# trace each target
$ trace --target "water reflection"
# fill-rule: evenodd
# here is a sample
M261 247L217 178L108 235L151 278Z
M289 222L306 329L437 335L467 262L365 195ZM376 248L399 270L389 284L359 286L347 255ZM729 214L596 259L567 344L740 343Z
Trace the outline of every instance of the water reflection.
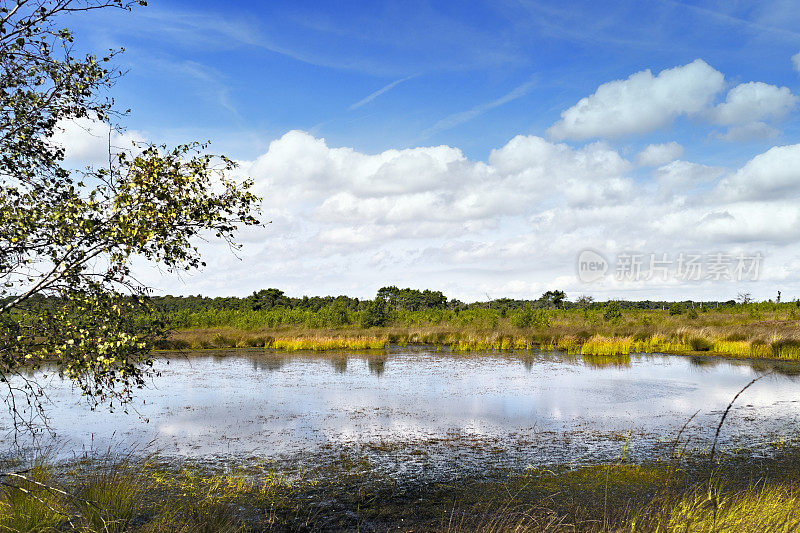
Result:
M522 361L525 368L530 373L536 360L532 352L526 351L521 356Z
M617 368L626 368L631 366L631 357L629 354L619 355L591 355L587 354L581 356L583 361L588 367L595 368L606 368L610 367Z
M370 372L375 375L380 377L385 371L385 366L388 359L386 355L376 355L374 356L368 356L367 361L368 367Z
M340 374L346 373L347 369L348 359L347 355L341 354L334 354L330 356L330 362L333 367L334 371Z
M253 367L254 370L278 371L288 362L292 359L285 354L269 353L262 357L252 357Z
M156 370L161 373L149 388L138 392L132 415L87 410L67 382L50 377L51 425L59 437L69 441L66 451L91 447L102 449L120 441L132 444L153 442L166 453L194 456L213 454L270 454L341 446L346 443L449 441L454 434L472 441L491 439L504 445L522 436L553 444L553 449L528 448L545 459L549 453L567 453L551 435L579 435L569 439L573 446L587 448L592 433L633 432L668 441L697 409L703 410L693 423L701 437L707 427L715 427L719 414L743 385L768 369L778 373L750 388L726 421L726 438L766 435L797 427L800 399L799 365L790 363L650 355L594 356L529 351L498 354L447 354L424 349L395 347L387 352L281 353L230 350L156 359Z
M769 372L788 377L795 377L800 376L800 366L797 362L759 359L743 359L725 358L706 356L690 356L689 361L694 367L711 369L723 365L727 365L737 367L745 367L757 373L761 374Z
M706 356L690 356L689 360L692 365L699 368L712 368L717 366L723 360Z

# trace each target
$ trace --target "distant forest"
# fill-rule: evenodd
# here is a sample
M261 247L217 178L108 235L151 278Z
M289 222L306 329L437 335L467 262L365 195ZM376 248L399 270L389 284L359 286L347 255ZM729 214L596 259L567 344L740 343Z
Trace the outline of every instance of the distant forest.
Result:
M364 310L372 300L355 298L347 296L304 296L299 298L286 296L282 290L275 288L259 290L246 297L205 297L200 295L192 296L154 296L150 298L150 305L155 310L163 312L207 310L266 310L276 308L316 311L329 306L344 307L353 311ZM592 297L582 296L574 301L567 300L565 292L557 290L548 291L535 299L521 299L501 298L469 303L447 298L441 291L421 290L390 286L381 288L374 299L381 300L395 310L416 311L430 309L449 310L484 309L511 310L526 307L537 309L605 308L606 302L596 302ZM675 301L623 301L617 301L622 309L668 309ZM680 302L687 308L703 306L716 307L737 305L735 300L706 302L687 300Z

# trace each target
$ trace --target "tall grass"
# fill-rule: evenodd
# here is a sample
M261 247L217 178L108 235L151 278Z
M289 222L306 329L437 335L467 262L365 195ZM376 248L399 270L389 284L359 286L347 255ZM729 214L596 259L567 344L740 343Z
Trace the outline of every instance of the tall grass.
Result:
M630 354L634 347L634 340L630 337L610 337L594 336L586 341L581 347L581 355L588 355L611 356L620 355L626 355Z
M656 518L641 526L632 528L633 531L693 532L702 533L742 533L787 532L800 530L800 489L792 485L784 484L753 485L743 490L725 490L716 482L712 481L708 484L700 486L683 495L674 503L666 505L656 513Z
M187 348L270 347L289 350L372 349L382 340L402 345L420 343L449 347L452 352L529 350L538 348L596 355L610 355L626 353L669 353L800 360L800 307L794 304L760 303L714 309L701 308L700 312L672 315L666 310L623 309L621 318L607 321L600 309L531 309L509 310L472 308L460 311L436 309L414 311L400 310L391 312L390 324L382 327L361 328L360 311L333 306L314 311L306 309L224 310L177 311L165 315L165 320L177 329L162 348Z
M75 502L83 519L84 525L87 529L107 533L121 533L130 529L130 524L140 506L142 492L146 490L148 485L147 480L131 466L124 463L112 463L105 467L94 470L79 488Z
M69 510L64 495L47 487L52 482L52 471L51 467L42 462L38 462L22 476L3 476L6 485L0 496L0 530L18 532L55 531L62 524L69 522Z
M387 338L369 337L313 337L309 338L276 338L266 346L279 350L292 351L303 350L323 351L330 350L381 350L385 348L387 343Z
M110 533L139 532L156 533L235 532L242 531L242 524L229 507L186 490L178 491L175 485L165 492L150 474L146 464L115 463L108 460L98 465L91 465L89 473L70 485L64 485L52 475L53 467L40 461L32 469L16 474L4 474L5 483L0 494L0 531L24 533L38 533L64 531L80 531L86 533ZM210 476L206 485L216 482L216 476Z

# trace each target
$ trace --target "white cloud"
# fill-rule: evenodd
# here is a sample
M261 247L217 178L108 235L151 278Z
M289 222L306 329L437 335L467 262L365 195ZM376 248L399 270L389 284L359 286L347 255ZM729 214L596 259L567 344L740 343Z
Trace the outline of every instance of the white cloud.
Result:
M670 162L680 158L683 154L684 148L678 143L673 141L668 143L658 144L650 144L637 155L636 159L636 163L641 166L659 166Z
M677 193L687 194L692 190L702 185L717 179L724 173L724 169L718 167L714 167L678 160L660 167L654 171L653 175L659 187L659 191L662 198L670 197Z
M490 154L489 163L469 161L459 149L443 146L395 150L369 155L347 148L329 148L323 140L299 131L292 131L270 144L269 150L252 164L247 173L258 181L257 190L266 196L267 206L303 205L308 215L325 224L346 224L353 229L372 224L396 225L396 234L423 236L429 234L425 229L429 223L434 232L463 232L464 224L500 216L519 215L533 203L558 195L573 202L610 201L629 191L630 183L623 175L633 167L615 151L598 142L576 150L564 144L555 144L536 136L518 136ZM546 188L554 179L566 184L562 189ZM352 242L364 242L363 231ZM382 238L382 233L374 232L376 240Z
M144 135L137 131L127 131L121 132L110 129L108 125L100 121L84 118L76 120L62 121L56 125L54 134L51 138L52 144L65 148L65 160L67 164L78 167L83 166L108 166L109 144L112 152L116 152L133 149L135 143L140 143L144 141Z
M734 174L722 180L718 187L718 191L727 199L732 201L747 200L761 200L782 199L788 196L795 198L800 194L800 144L784 146L776 146L766 152L756 156Z
M781 134L780 130L761 121L748 124L730 127L724 134L717 134L716 137L722 140L733 142L744 142L748 141L772 139L776 138Z
M749 124L767 120L778 120L783 118L797 105L798 99L787 87L779 87L761 82L748 82L736 86L729 91L725 100L714 108L711 112L711 121L721 125Z
M293 131L272 142L266 152L251 163L243 162L241 173L251 176L265 201L265 218L274 222L265 228L250 228L243 235L242 261L235 260L221 244L204 245L209 267L176 289L173 281L151 277L146 280L171 293L245 294L264 286L279 286L291 294L346 293L369 298L379 287L388 284L443 289L449 296L475 300L484 294L535 297L537 291L558 287L579 293L596 291L571 280L577 254L584 248L595 248L611 256L625 250L659 253L773 250L769 258L786 257L800 240L800 174L800 145L777 147L756 156L739 169L730 170L675 159L646 174L603 142L576 148L534 136L518 136L491 152L486 162L468 159L457 147L434 146L367 154L351 148L332 147L305 132ZM683 287L674 280L663 285L661 297L678 297L684 289L698 295L698 285ZM707 286L705 297L729 297L730 286ZM603 290L617 298L632 287L611 281ZM644 297L654 296L655 286L646 284L636 287Z
M724 87L724 76L702 60L698 59L691 63L662 71L654 77L649 69L635 73L625 80L617 80L600 85L594 94L581 100L574 106L561 113L561 119L548 129L548 134L555 139L584 139L622 136L649 132L669 125L679 115L693 116L703 112Z
M361 100L355 103L348 107L348 110L352 111L372 101L376 98L389 91L398 85L416 76L409 76L394 81L386 85L370 94Z
M800 72L800 52L796 53L798 54L793 55L791 59L795 69L799 72Z

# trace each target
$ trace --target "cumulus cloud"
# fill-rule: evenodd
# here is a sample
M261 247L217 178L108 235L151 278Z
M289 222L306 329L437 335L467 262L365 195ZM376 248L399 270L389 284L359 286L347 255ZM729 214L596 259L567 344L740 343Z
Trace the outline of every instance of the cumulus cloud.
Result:
M691 63L662 71L655 77L650 70L640 71L623 80L617 80L600 85L594 94L580 100L577 104L561 113L561 119L548 129L548 134L556 140L569 139L579 140L595 138L616 137L649 132L669 125L679 115L694 116L704 111L724 87L724 75L702 60L698 59Z
M708 118L717 125L730 126L724 134L717 134L717 138L727 141L736 142L777 138L780 134L780 130L764 121L777 121L783 119L797 106L798 98L786 87L780 87L760 82L750 82L737 85L728 92L726 99L708 112Z
M768 120L774 120L783 118L796 106L798 99L787 87L779 87L761 82L748 82L736 86L729 91L725 100L714 108L711 113L711 117L714 122L721 125L745 124Z
M729 90L724 100L714 105L725 86L724 75L699 59L689 64L664 70L655 76L648 70L638 72L623 80L617 80L600 85L594 94L582 99L575 105L561 113L561 119L548 129L549 136L557 140L567 139L578 140L597 138L614 138L634 134L643 134L669 125L679 116L701 118L713 124L729 127L725 133L715 135L720 139L728 141L743 141L757 139L773 138L781 132L767 123L781 120L797 107L798 99L788 88L755 81L739 84ZM650 154L643 154L641 165L657 165L668 161L645 163Z
M371 156L349 148L332 148L322 139L294 130L270 144L269 150L245 170L256 180L258 192L265 196L268 207L289 209L317 230L312 242L370 248L390 239L460 238L475 232L496 229L503 218L514 217L544 229L556 216L571 218L565 225L563 218L557 224L573 227L573 220L586 220L587 213L597 214L590 224L608 224L613 215L597 208L672 208L663 202L664 194L679 190L686 194L694 189L713 186L728 200L772 198L800 181L794 168L800 168L800 146L777 147L752 159L741 170L725 175L725 169L675 159L654 170L652 179L663 195L660 201L647 193L648 183L638 183L629 175L635 166L602 142L575 148L534 136L518 136L491 152L487 162L469 160L456 147L438 146L386 151ZM651 163L676 157L682 149L675 143L648 146L637 159Z
M517 215L526 211L532 203L556 196L578 203L599 199L610 202L624 195L631 187L624 175L633 166L615 151L598 142L576 149L534 136L516 136L503 147L491 152L488 163L468 160L459 149L446 146L438 146L386 151L371 156L348 148L329 148L325 142L304 132L293 131L272 142L267 153L257 159L247 171L258 183L258 191L266 195L268 204L283 205L290 203L306 206L307 213L322 223L350 225L353 244L364 242L368 234L358 228L370 224L394 225L394 233L415 236L464 231L464 224L497 217ZM555 179L564 185L558 188L546 187ZM386 236L380 232L372 232L376 241ZM336 231L337 239L344 233Z
M793 55L791 59L795 69L799 72L800 72L800 52L796 53L798 54Z
M292 131L273 141L263 155L242 165L240 172L255 179L256 192L264 197L265 217L274 221L265 228L249 228L244 235L240 262L219 244L205 244L209 266L184 291L166 288L165 283L146 279L166 292L246 293L263 286L279 286L291 293L346 293L369 298L381 286L391 284L442 289L450 296L468 299L484 298L483 293L532 297L544 286L584 292L588 289L570 278L578 252L588 246L612 255L627 250L668 253L690 250L731 251L790 250L800 239L800 145L776 147L758 155L738 169L726 169L673 158L648 173L602 142L576 147L530 135L519 135L492 151L485 162L471 159L452 146L428 146L369 154L347 147L330 147L326 141L301 131ZM647 148L635 159L652 164L679 156L679 145L667 144ZM612 281L605 289L617 296L624 287ZM674 297L677 285L672 281L666 290Z
M781 199L790 196L796 198L800 192L800 144L773 147L766 152L754 157L735 173L721 181L718 186L718 191L725 198L732 201L751 200L766 200Z
M683 154L684 148L678 143L673 141L668 143L658 144L650 144L636 156L636 163L641 166L659 166L670 162L680 158Z

